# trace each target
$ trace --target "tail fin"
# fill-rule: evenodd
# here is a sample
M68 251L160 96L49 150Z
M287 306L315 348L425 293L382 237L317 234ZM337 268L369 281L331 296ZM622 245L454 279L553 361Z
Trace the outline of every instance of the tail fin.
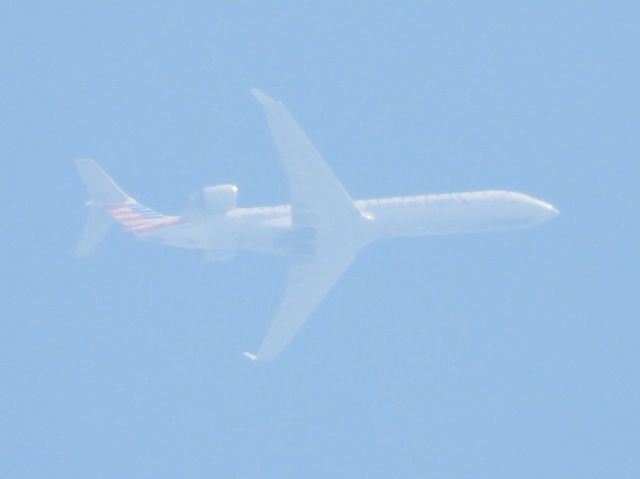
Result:
M118 222L134 234L139 235L147 234L169 226L173 226L182 222L182 218L171 216L165 216L140 204L124 192L95 161L88 159L83 159L75 161L78 171L92 199L88 203L91 210L83 231L77 245L75 255L79 257L87 256L93 252L114 224Z
M78 159L76 163L77 170L91 197L88 203L91 209L80 237L76 246L75 257L85 257L92 253L98 246L115 223L109 211L110 208L119 206L133 200L126 195L94 160L88 159Z
M121 205L126 203L132 199L125 194L106 173L94 160L88 159L81 159L76 161L76 165L79 173L91 197L91 205L97 207L103 207Z

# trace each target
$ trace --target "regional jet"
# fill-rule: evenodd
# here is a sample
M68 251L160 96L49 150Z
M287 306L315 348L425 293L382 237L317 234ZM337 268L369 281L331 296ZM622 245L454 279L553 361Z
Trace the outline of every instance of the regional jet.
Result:
M187 209L179 216L163 215L139 203L120 188L94 160L82 159L77 161L77 169L90 195L90 213L76 249L76 256L86 256L94 250L113 224L119 223L138 239L153 241L176 247L201 250L208 261L232 259L238 250L282 255L289 258L290 262L285 294L256 353L243 353L249 360L270 362L281 353L361 249L373 241L385 238L510 230L534 226L549 221L558 215L558 211L549 203L521 193L506 191L484 191L353 200L283 104L253 88L252 93L263 108L289 182L291 205L259 207L237 207L238 188L234 185L208 186L190 197Z

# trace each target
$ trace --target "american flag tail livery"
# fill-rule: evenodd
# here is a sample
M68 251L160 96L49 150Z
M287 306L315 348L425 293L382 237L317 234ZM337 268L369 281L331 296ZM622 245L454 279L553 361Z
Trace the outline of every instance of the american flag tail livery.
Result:
M92 199L87 204L90 208L90 212L75 250L75 256L80 257L87 256L93 252L115 223L119 223L132 233L138 235L146 235L163 228L175 225L183 221L178 216L165 216L139 203L124 192L94 160L86 159L81 159L76 161L78 171Z

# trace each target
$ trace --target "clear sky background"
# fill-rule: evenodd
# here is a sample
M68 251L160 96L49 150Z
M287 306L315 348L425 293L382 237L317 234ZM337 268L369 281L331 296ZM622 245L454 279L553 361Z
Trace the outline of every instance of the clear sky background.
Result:
M0 328L0 478L378 478L401 477L634 478L640 475L640 334L638 298L639 180L640 5L636 1L294 2L7 2L0 7L0 130L2 221ZM255 365L240 354L256 348L283 293L287 263L281 258L242 253L232 262L209 264L197 253L135 242L115 231L95 255L79 262L70 256L85 217L87 198L72 161L86 156L98 160L130 195L163 212L180 213L189 194L207 184L238 183L242 206L287 203L287 184L259 106L248 92L253 85L285 102L354 198L489 189L518 190L554 203L562 215L540 228L511 233L387 241L365 249L293 343L275 364Z

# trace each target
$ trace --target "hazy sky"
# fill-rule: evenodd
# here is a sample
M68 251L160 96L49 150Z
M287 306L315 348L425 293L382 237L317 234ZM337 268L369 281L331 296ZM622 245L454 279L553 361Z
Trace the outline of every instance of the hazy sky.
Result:
M430 2L183 2L5 2L0 8L0 134L3 243L0 254L0 478L377 478L404 477L633 478L640 474L638 404L640 400L639 225L639 3L630 1ZM535 229L509 233L389 241L366 248L278 362L256 366L240 354L256 348L283 293L287 264L280 258L243 253L229 263L205 264L197 253L134 242L127 235L114 232L94 256L79 262L70 256L85 217L87 196L72 164L75 158L96 158L132 196L161 212L180 213L190 193L208 184L237 183L242 206L287 202L288 188L261 109L248 92L254 85L285 102L354 198L489 189L518 190L552 202L561 212L559 219Z

